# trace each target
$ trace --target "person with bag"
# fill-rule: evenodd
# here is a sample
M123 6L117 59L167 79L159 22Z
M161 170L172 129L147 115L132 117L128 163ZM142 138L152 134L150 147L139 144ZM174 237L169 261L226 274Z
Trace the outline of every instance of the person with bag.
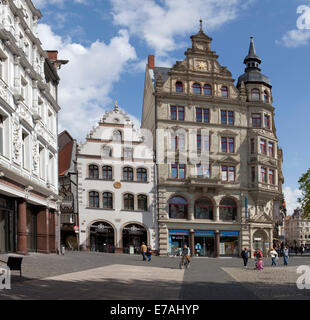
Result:
M273 266L273 265L276 266L277 264L276 265L276 261L278 258L278 254L274 248L272 249L271 249L270 253L272 261L272 265L271 266Z
M140 248L140 251L142 255L143 259L143 261L146 261L146 257L147 247L143 241L142 244Z
M152 254L152 250L151 246L147 246L146 257L147 255L148 261L149 263L151 260Z

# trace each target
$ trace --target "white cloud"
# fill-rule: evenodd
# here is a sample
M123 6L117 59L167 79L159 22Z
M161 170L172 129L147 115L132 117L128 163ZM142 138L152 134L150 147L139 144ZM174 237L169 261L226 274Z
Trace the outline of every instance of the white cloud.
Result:
M109 95L113 86L119 79L122 72L124 72L128 62L132 60L136 59L136 53L134 48L130 45L128 32L125 30L120 30L117 36L111 39L110 43L106 44L97 40L88 47L72 42L70 38L65 39L53 33L50 26L41 23L38 28L39 37L45 50L58 50L60 59L68 59L70 63L62 67L59 73L61 79L59 89L59 104L62 109L59 115L59 131L66 129L77 139L84 139L87 131L103 116L106 106L109 110L112 106L112 100Z
M169 52L184 46L184 43L178 41L177 37L192 32L197 32L199 27L199 20L202 18L207 26L206 31L221 27L223 24L233 20L238 16L240 11L246 8L254 0L194 0L190 1L186 0L163 0L159 1L153 0L110 0L112 8L112 12L115 24L129 29L130 34L134 35L146 41L149 47L155 50L156 55L165 56Z
M289 215L293 214L295 208L300 207L300 205L297 201L297 198L301 196L301 191L298 189L292 189L292 188L288 186L286 187L285 187L283 191L285 198L287 211L287 215Z
M307 30L304 29L300 30L291 30L286 33L279 42L277 39L276 43L279 44L283 45L287 47L296 47L303 46L307 45L310 39L310 30Z

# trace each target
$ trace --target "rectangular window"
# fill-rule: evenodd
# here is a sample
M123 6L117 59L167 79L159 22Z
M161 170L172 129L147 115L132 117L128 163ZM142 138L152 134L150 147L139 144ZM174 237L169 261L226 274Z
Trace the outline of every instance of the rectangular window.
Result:
M270 116L265 114L264 117L264 122L265 128L270 129Z
M233 154L235 149L234 138L228 137L223 137L222 136L221 141L222 152L226 153L228 152Z
M274 157L274 143L270 142L268 144L268 153L270 157Z
M171 177L175 179L185 179L185 172L186 166L183 164L172 164L171 167Z
M222 181L234 182L235 180L235 167L233 166L222 166Z
M174 150L184 150L185 146L185 140L184 135L178 135L174 136L171 136L171 148Z
M252 127L255 128L261 128L261 114L252 114Z
M261 154L267 154L266 140L262 139L260 141L260 148Z
M267 182L267 172L266 168L261 168L261 182L266 184Z
M29 171L30 169L30 143L29 139L30 139L28 134L24 132L22 134L22 164L23 168Z
M202 178L210 178L211 176L211 166L209 165L204 165L198 164L196 165L197 173L197 177Z
M275 183L275 179L274 170L270 169L269 170L269 184L274 185Z
M250 142L251 154L254 154L255 152L255 140L252 138Z
M221 124L225 124L234 125L234 113L235 112L231 111L222 110L221 113Z
M171 116L171 120L175 120L184 121L185 117L184 116L184 107L176 106L171 106L170 109Z
M251 179L253 183L254 183L256 179L255 168L256 167L251 167Z
M210 119L210 116L209 109L203 109L204 123L209 123Z
M201 152L202 148L202 146L201 135L197 135L197 151L200 152Z
M0 115L0 155L3 155L4 153L4 133L3 135L4 131L4 120L2 115Z
M202 112L203 114L202 108L196 108L196 122L200 122L201 124L202 120Z

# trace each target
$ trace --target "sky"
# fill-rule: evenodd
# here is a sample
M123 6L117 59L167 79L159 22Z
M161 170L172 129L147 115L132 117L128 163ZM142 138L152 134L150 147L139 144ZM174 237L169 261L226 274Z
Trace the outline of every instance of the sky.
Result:
M248 52L250 36L254 36L256 51L262 60L261 71L271 79L276 118L277 137L284 154L283 170L285 179L284 191L289 215L298 206L297 199L300 194L298 187L298 179L310 167L309 132L310 106L310 58L310 0L123 0L33 0L34 5L41 10L43 17L39 22L38 35L45 50L59 50L59 59L67 59L71 62L60 69L59 103L62 109L59 115L59 131L66 129L79 141L83 140L87 134L107 110L111 109L116 99L120 107L131 116L138 128L142 111L145 65L149 54L154 54L156 66L171 66L178 60L183 60L186 49L191 46L190 35L198 33L199 28L199 19L203 19L204 31L213 39L211 49L217 52L221 65L227 66L236 81L244 70L243 61Z

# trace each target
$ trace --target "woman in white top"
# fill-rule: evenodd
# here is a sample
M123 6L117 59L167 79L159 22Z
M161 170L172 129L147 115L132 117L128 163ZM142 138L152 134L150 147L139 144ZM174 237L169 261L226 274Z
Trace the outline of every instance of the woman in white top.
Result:
M273 248L274 249L271 249L270 253L272 261L272 266L275 265L275 266L277 265L275 261L278 256L278 255L277 251Z

